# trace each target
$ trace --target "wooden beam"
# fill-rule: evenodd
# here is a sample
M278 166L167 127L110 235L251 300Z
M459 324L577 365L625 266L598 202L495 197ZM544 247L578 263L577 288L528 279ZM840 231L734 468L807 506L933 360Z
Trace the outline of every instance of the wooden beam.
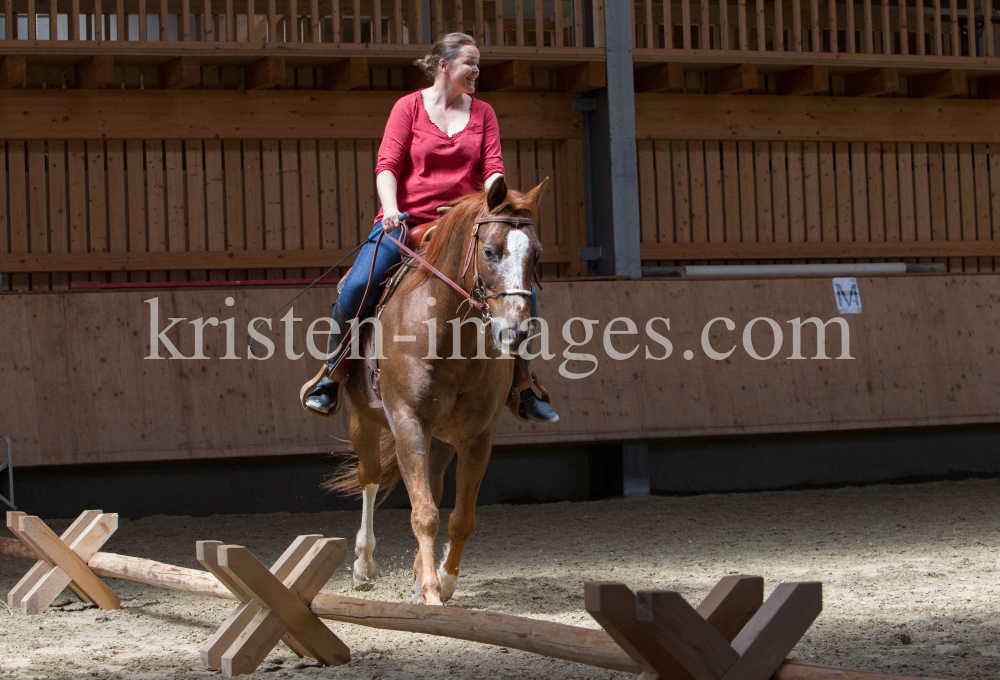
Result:
M938 257L991 257L1000 256L1000 241L900 241L896 242L835 242L765 243L714 243L643 244L640 257L644 260L691 260L746 259L751 260L883 258Z
M910 77L909 82L909 96L916 98L942 98L956 96L966 96L968 92L968 83L966 71L961 69L949 69Z
M577 93L607 86L607 67L604 61L589 61L555 70L556 89L560 92L570 92Z
M872 142L923 143L979 143L1000 142L1000 102L969 99L926 100L903 98L884 98L737 96L723 96L668 94L637 94L635 98L637 137L648 139L707 140Z
M352 57L334 62L323 67L322 72L322 88L329 90L365 90L370 89L370 76L368 59L364 57Z
M201 84L201 61L194 57L179 57L157 67L159 89L183 89Z
M705 92L712 95L729 94L750 90L758 87L758 78L757 67L752 64L738 64L733 66L726 67L705 72L704 76L705 84Z
M269 89L286 83L287 74L284 56L268 56L253 62L244 67L244 86L246 90L252 90Z
M675 90L682 90L685 86L685 73L683 64L678 62L670 62L637 69L634 73L635 92L657 93Z
M1000 75L995 75L976 79L976 96L980 99L1000 99Z
M26 77L26 61L24 55L7 55L0 58L0 89L6 89L20 86L24 84Z
M533 86L528 60L511 60L502 63L484 67L481 71L479 79L479 86L482 91L502 92L529 89Z
M847 96L855 97L876 96L892 93L900 89L899 73L897 68L877 68L845 75L845 92Z
M221 90L66 90L21 89L0 98L0 115L6 138L15 139L280 139L381 139L388 116L400 93L391 91L326 92L314 90L247 91ZM502 139L582 139L582 114L572 111L573 94L547 93L483 93L478 96L496 110Z
M809 65L776 74L776 94L781 95L807 95L828 92L830 88L828 67L824 65Z
M77 81L77 86L82 89L100 89L114 83L114 60L112 56L106 55L95 55L84 60L76 65Z

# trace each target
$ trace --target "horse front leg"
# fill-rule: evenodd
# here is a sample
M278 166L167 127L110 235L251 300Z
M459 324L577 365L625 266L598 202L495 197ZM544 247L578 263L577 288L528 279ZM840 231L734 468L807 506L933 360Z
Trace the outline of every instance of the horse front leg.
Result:
M493 437L492 428L463 451L459 451L456 475L456 503L448 523L449 543L438 571L438 577L441 584L441 599L446 602L453 596L459 574L459 566L465 545L474 530L476 522L475 511L478 494L490 457Z
M412 414L393 414L391 421L394 425L397 455L402 476L408 492L411 506L411 527L418 543L418 553L415 565L415 577L420 583L420 594L426 604L441 605L440 586L434 563L434 543L439 527L439 513L432 486L430 452L431 438L426 429Z
M358 482L363 490L363 506L361 526L356 536L355 554L357 558L353 566L353 587L358 590L368 590L373 587L377 569L373 554L376 544L373 523L373 517L375 502L382 470L380 456L380 441L381 429L377 424L360 418L352 408L351 419L350 438L358 459Z
M447 469L456 455L456 450L450 445L437 439L432 439L430 447L429 476L430 485L435 507L440 508L444 489L444 476ZM422 593L421 586L423 571L423 554L418 550L414 558L412 593L417 601L422 600Z

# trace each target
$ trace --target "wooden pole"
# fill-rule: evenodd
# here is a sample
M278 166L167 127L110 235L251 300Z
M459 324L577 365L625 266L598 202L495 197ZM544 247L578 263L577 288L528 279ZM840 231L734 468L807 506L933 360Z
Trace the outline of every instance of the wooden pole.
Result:
M311 610L320 618L380 629L436 635L506 647L594 666L639 674L643 670L604 631L498 613L416 604L391 603L320 593L312 599ZM87 564L99 576L126 579L192 594L235 600L235 596L210 573L129 556L97 552ZM773 676L777 680L919 680L908 676L897 676L841 669L787 659ZM35 560L35 555L18 540L0 537L0 555Z

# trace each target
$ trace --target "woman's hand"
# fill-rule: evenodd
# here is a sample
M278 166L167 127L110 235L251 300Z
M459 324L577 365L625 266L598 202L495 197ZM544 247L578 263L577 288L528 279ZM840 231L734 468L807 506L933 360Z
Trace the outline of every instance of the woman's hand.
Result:
M391 212L393 213L384 212L382 220L383 229L388 232L393 231L401 227L400 213L397 211Z

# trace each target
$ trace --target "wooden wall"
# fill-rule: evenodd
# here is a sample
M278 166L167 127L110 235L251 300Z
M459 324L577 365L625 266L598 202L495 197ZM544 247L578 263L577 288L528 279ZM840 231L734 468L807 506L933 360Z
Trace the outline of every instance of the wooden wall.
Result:
M379 208L373 175L382 128L398 93L212 93L69 93L41 91L16 98L19 104L47 109L52 131L23 125L24 139L0 139L0 257L6 290L61 290L76 281L139 282L225 280L280 280L314 278L365 239ZM571 112L571 95L493 95L501 122L505 168L510 186L530 189L547 176L552 180L540 209L540 236L548 252L542 274L550 278L583 273L575 251L586 242L579 114ZM532 124L547 105L550 110L545 123ZM0 103L0 109L16 107L10 100ZM227 105L240 114L226 118ZM115 132L136 137L113 138ZM274 137L253 137L269 131Z
M816 316L826 320L838 315L830 279L710 281L620 281L550 282L541 297L541 314L551 326L553 359L532 364L552 393L562 420L554 426L525 425L503 414L496 444L525 444L970 423L1000 421L1000 365L995 360L1000 321L997 311L998 274L859 278L863 314L847 316L852 360L791 360L790 319ZM346 413L328 422L305 414L297 403L298 387L317 370L314 359L287 360L279 342L277 354L267 361L247 360L244 337L248 320L271 312L290 297L286 289L238 289L164 292L121 291L6 295L0 297L0 341L7 350L0 355L0 432L12 436L19 466L296 454L345 449ZM220 360L227 350L224 329L209 326L205 333L206 360L149 360L149 297L158 296L162 330L168 317L235 317L234 350L241 360ZM585 380L569 380L558 373L566 344L559 329L573 315L599 320L592 342L574 351L596 354L600 367ZM761 315L775 319L785 330L782 351L771 361L755 361L742 349L742 333L748 322ZM327 314L334 290L330 285L308 292L295 306L294 350L304 352L307 321ZM600 346L608 320L626 315L638 322L639 339L617 336L613 342L620 352L640 348L630 360L612 361ZM717 351L738 345L727 361L710 360L701 349L702 328L718 315L734 320L734 332L715 323L709 336ZM643 344L657 357L664 351L644 334L647 319L670 317L670 332L659 323L655 328L672 342L674 352L665 360L646 359ZM183 322L167 334L188 357L193 353L193 329ZM758 353L766 356L773 342L766 323L758 322L752 335ZM832 325L827 336L828 356L841 356L839 334ZM814 357L815 333L803 332L803 356ZM285 332L277 320L267 336L278 342ZM571 362L569 370L589 370L588 362ZM572 337L584 337L578 321ZM234 307L223 304L231 294Z

